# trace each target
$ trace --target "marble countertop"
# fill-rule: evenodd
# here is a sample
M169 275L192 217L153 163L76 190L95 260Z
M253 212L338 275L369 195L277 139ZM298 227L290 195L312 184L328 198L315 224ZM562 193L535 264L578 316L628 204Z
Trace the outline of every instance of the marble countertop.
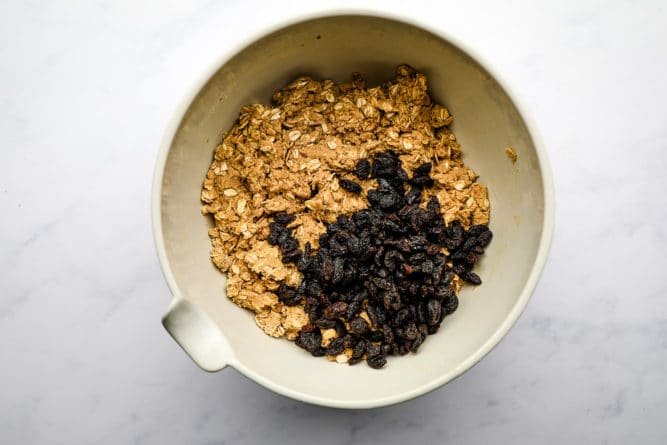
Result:
M667 13L663 2L590 1L534 2L404 2L393 10L446 30L472 48L521 95L542 132L553 165L557 199L557 227L550 259L531 302L514 329L482 362L456 381L417 400L386 408L353 412L310 406L275 395L229 369L210 375L196 368L158 323L170 299L153 247L149 209L151 176L161 134L178 102L224 45L237 43L260 30L258 23L277 23L294 13L323 10L312 2L134 2L125 0L112 2L57 1L45 2L5 1L0 9L0 170L2 296L0 300L0 442L4 444L213 444L510 443L663 444L667 442L667 230L667 130L664 107L667 102ZM385 8L389 2L346 1L337 5Z

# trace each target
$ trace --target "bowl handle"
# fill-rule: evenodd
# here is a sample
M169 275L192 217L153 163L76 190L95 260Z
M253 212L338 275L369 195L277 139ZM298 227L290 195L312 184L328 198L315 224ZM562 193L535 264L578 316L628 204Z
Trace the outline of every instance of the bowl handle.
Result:
M228 342L220 330L206 314L194 304L182 298L174 298L162 320L163 326L194 362L203 369L210 372L215 372L224 368L230 363L232 355Z

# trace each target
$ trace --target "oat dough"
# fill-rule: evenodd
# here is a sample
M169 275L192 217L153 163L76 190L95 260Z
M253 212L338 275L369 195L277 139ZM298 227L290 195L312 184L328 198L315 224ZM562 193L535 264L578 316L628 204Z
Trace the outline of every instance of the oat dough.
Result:
M319 81L301 76L273 95L273 107L260 104L247 105L241 109L238 121L224 136L205 179L201 196L203 202L202 213L213 217L215 227L209 230L212 247L211 258L215 265L228 276L227 295L235 303L256 313L255 322L269 335L293 340L308 319L301 306L284 306L274 293L281 282L297 287L302 277L294 265L282 263L279 248L266 242L272 215L281 212L296 215L296 221L290 225L302 248L308 240L317 249L319 234L325 231L324 223L334 221L337 216L368 207L365 193L377 183L372 179L360 181L351 173L357 161L388 149L396 151L405 169L411 170L426 162L433 162L432 178L437 182L429 192L438 196L446 223L458 220L465 226L488 223L490 210L486 186L476 182L478 175L462 163L460 146L447 126L454 120L446 108L433 102L427 91L427 78L404 64L397 68L395 80L369 89L358 74L349 83L337 84L330 80ZM347 194L339 185L340 179L352 179L362 184L362 195Z

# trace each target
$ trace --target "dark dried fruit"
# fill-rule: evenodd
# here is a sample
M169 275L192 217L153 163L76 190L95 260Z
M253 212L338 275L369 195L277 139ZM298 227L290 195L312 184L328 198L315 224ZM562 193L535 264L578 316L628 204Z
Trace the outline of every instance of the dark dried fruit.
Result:
M481 278L474 272L467 270L460 275L462 279L469 283L476 285L478 285L482 283Z
M470 283L478 283L482 280L472 270L492 237L491 231L484 225L472 226L468 231L457 220L447 225L443 219L439 199L435 196L429 197L425 206L421 207L423 189L434 185L429 175L432 167L428 162L415 169L412 180L401 166L399 157L391 151L376 154L372 164L365 158L356 163L354 174L362 180L370 175L377 180L377 187L366 194L371 208L360 210L349 216L339 216L319 238L319 248L315 251L309 244L301 252L289 226L294 217L279 213L270 225L269 242L280 247L283 261L295 263L305 277L297 289L282 285L277 291L280 300L288 304L302 304L310 322L299 333L297 344L314 355L337 355L352 348L353 353L349 363L354 365L365 357L370 367L379 368L385 366L387 354L401 355L417 351L428 335L437 332L445 316L457 310L458 302L452 281L455 275ZM335 329L336 336L325 349L320 346L322 329ZM355 193L361 192L361 186L353 181L339 179L342 189ZM363 309L367 312L370 323L359 315ZM406 183L413 184L406 194Z
M302 325L301 331L305 333L313 332L316 328L316 326L312 324L309 323L303 326Z
M458 299L456 295L452 293L448 298L444 300L442 306L444 315L448 315L454 312L458 307Z
M377 154L374 160L371 171L371 176L375 178L390 178L395 176L400 164L398 157L394 152L389 151Z
M489 230L487 230L483 232L477 237L477 246L481 248L485 248L491 241L492 237L492 232Z
M326 351L327 355L334 356L339 354L343 352L345 348L344 345L344 339L340 337L337 337L332 339L326 349Z
M335 321L334 328L338 337L342 337L346 335L347 333L347 329L345 325L340 319L336 319Z
M362 339L356 345L353 349L352 358L362 358L367 352L370 346L370 342L368 340Z
M281 253L282 252L289 252L294 250L298 248L299 243L298 242L295 238L285 238L280 244Z
M422 188L428 188L433 187L434 183L433 179L427 176L415 176L409 181L410 183L413 187Z
M369 328L368 323L364 319L360 317L355 317L350 323L350 328L352 332L358 335L362 335L366 333L367 332Z
M422 191L421 189L416 187L412 187L406 194L404 198L406 204L409 205L416 204L420 203L421 199Z
M340 181L339 179L339 185L345 190L352 193L356 194L360 194L362 190L362 187L357 183L353 181L345 179L341 179Z
M380 342L385 340L385 337L382 332L378 331L368 331L366 335L366 337L369 341L374 342Z
M288 251L283 251L285 250L281 249L282 256L282 262L285 263L296 263L301 257L303 253L301 250L297 249L292 250Z
M377 207L383 210L390 210L396 207L400 203L401 197L399 193L392 189L376 189L368 191L367 196L369 202L372 206Z
M342 258L334 258L334 268L333 273L331 279L331 283L335 285L340 283L343 279L345 270L344 268L345 264L345 260Z
M289 236L289 230L284 226L276 222L272 222L269 226L270 232L268 240L273 245L277 245L286 240Z
M368 349L368 355L371 356L376 355L380 355L382 354L382 350L380 345L375 345L371 344Z
M406 324L406 323L410 318L410 312L408 308L409 307L404 307L397 311L392 320L392 325L395 326L402 326Z
M415 175L422 176L424 176L430 174L432 166L432 162L428 162L423 164L416 169L414 171Z
M295 221L296 217L294 215L290 215L283 212L282 213L278 213L274 215L274 221L278 224L285 226L289 225L291 222Z
M345 349L350 349L354 348L359 340L357 336L349 333L342 337L343 341L343 345Z
M323 317L326 319L333 319L337 318L346 313L348 306L348 304L342 301L338 301L330 305L323 310Z
M388 343L383 343L381 346L382 355L383 353L385 356L390 354L392 349L391 345Z
M386 358L381 348L376 354L371 354L370 351L367 358L367 362L370 367L375 369L379 369L385 366L387 362Z
M310 353L315 357L321 357L326 355L326 349L322 347L320 347L318 348L312 352Z
M281 302L288 306L293 306L297 305L301 302L302 298L302 294L297 293L296 289L295 289L286 285L282 282L276 292L276 294Z
M432 326L437 325L440 321L442 309L441 303L436 299L430 299L426 306L427 314L427 318L426 320L428 325Z
M336 321L338 320L323 319L319 319L313 324L317 327L323 329L331 329L335 327L336 325Z
M367 179L370 174L371 170L371 165L368 159L363 158L359 160L356 164L355 168L354 173L358 178L363 180Z
M306 332L300 331L295 341L298 346L306 350L312 354L318 350L321 346L322 336L319 330L314 330L310 332Z
M392 329L390 325L385 323L382 327L382 331L384 339L384 341L390 344L393 344L395 339L394 338L394 334Z
M406 326L403 335L404 338L408 340L412 340L416 339L419 334L418 328L414 322L409 322Z

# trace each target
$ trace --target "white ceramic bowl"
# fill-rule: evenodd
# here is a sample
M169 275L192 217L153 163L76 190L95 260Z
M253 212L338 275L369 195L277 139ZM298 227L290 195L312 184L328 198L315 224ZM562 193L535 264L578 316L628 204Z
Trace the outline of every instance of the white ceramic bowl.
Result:
M397 403L431 391L466 371L494 347L513 325L528 302L545 263L553 231L554 199L549 163L532 126L504 85L456 42L438 32L384 16L342 15L309 18L272 31L224 59L205 76L180 108L166 132L155 171L152 207L154 234L161 266L174 298L163 322L167 330L199 366L211 372L230 366L272 391L306 402L344 408L367 408ZM455 118L452 128L463 148L465 162L481 175L481 182L489 186L494 239L477 270L485 282L480 287L468 286L461 291L459 309L446 319L437 335L429 336L417 354L392 358L383 370L374 370L365 365L345 366L314 358L289 341L270 338L254 325L253 314L234 305L225 295L225 277L210 263L207 230L212 223L200 214L200 188L223 130L231 128L242 105L257 102L268 103L273 92L298 75L308 74L317 78L349 79L352 72L361 72L372 85L391 78L398 63L406 63L427 74L433 98L447 106ZM519 155L514 166L503 150L510 145Z

